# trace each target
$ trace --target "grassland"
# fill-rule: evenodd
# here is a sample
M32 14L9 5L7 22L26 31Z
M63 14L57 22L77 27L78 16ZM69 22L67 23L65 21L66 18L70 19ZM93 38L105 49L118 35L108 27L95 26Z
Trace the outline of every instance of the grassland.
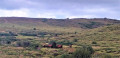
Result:
M77 48L84 46L92 46L92 47L95 51L95 53L91 55L94 58L96 57L105 58L105 55L110 55L111 57L118 58L120 57L120 44L119 46L120 40L120 22L119 20L107 19L68 19L50 19L32 18L14 17L1 17L0 20L0 57L5 58L31 58L40 58L38 57L45 58L43 57L50 58L61 58L62 55L67 54L74 53ZM56 42L58 44L62 44L63 46L64 47L60 49L52 48L45 48L41 45L45 44L50 43L52 42ZM69 47L70 44L72 44L72 48ZM28 44L23 44L26 43ZM14 35L15 34L17 35Z

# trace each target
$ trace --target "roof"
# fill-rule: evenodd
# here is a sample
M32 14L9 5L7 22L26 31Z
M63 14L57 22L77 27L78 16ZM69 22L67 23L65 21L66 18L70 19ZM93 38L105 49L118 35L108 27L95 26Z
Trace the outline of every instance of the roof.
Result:
M47 45L50 47L53 45L51 44Z
M62 47L62 45L57 45L57 47Z

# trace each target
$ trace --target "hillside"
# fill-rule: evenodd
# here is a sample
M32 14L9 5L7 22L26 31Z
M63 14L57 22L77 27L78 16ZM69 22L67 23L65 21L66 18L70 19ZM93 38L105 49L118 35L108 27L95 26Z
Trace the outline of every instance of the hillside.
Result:
M81 49L82 47L85 48L85 47L88 48L93 51L93 50L96 51L92 54L90 52L90 51L85 50L85 55L89 53L91 54L89 55L92 55L92 58L102 58L106 57L108 58L113 56L113 58L120 57L120 44L119 46L120 40L120 22L119 20L103 18L99 18L89 19L83 18L65 19L61 19L35 18L16 17L0 17L0 57L3 58L15 58L19 57L24 58L39 58L37 57L46 58L62 58L66 56L67 56L67 58L75 54L76 48L82 51L85 49ZM47 46L52 46L50 45L46 45L54 42L58 43L56 44L63 47L59 48L51 48ZM46 46L49 48L44 47ZM77 54L79 54L78 52Z
M96 19L98 18L92 19L88 19L82 18L84 19L79 18L75 19L53 19L49 18L51 19L45 18L32 18L18 17L0 17L0 30L16 30L14 29L20 30L24 29L25 30L36 28L39 30L46 31L52 31L65 32L69 32L69 30L72 30L72 32L76 32L75 31L79 32L79 30L88 29L98 28L98 27L110 25L116 24L120 24L120 21L119 20L109 19L105 19L101 18L100 20L100 18Z

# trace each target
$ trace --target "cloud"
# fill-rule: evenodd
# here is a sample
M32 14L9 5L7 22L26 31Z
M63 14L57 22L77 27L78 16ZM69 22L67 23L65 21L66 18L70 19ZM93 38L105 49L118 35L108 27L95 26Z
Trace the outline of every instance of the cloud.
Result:
M78 16L67 16L70 18L94 18L92 17L96 18L98 16L92 15L82 15Z
M39 14L35 17L42 18L56 18L56 16L48 13L43 13L45 14Z
M34 13L36 14L30 13L33 11L28 9L24 9L12 10L8 10L0 9L0 14L1 12L0 16L3 17L31 17L44 18L56 18L56 16L51 14L52 13Z
M29 14L29 10L25 9L14 10L10 10L0 9L0 16L4 17L5 16L9 17L10 16L25 17L29 17L28 12Z
M36 17L45 17L49 18L47 17L59 18L74 17L104 17L115 18L120 19L119 15L120 15L119 11L120 9L120 0L115 0L117 1L113 0L1 0L0 3L0 9L2 13L0 16L12 16L5 13L15 13L11 15L14 16L21 16ZM14 14L17 12L18 12L18 14Z

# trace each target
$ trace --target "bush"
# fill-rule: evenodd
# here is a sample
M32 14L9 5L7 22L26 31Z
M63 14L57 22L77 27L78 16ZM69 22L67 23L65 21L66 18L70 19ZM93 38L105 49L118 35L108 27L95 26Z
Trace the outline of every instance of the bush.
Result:
M69 58L69 55L67 54L63 54L63 56L62 54L60 58Z
M12 32L8 32L10 33L0 33L0 36L16 36L18 35Z
M54 53L53 56L58 56L59 54L58 53Z
M11 42L13 42L19 40L14 37L12 37L8 36L10 37L0 38L0 45L11 44Z
M0 40L0 45L11 44L11 42L9 41L2 40L1 42Z
M78 42L78 39L74 39L73 42Z
M73 54L73 58L90 58L91 56L94 52L93 48L90 46L84 46L76 50Z
M97 42L93 41L92 44L97 44Z
M33 28L33 30L36 30L36 28Z
M56 42L59 44L66 45L72 45L74 43L67 40L63 40L65 41Z
M30 46L30 48L34 49L38 49L39 46L40 48L39 44L33 43L31 43Z
M113 58L113 56L108 54L104 54L103 56L102 54L102 58Z
M16 41L16 46L19 47L26 47L30 46L30 42L28 41L18 41L17 43Z
M28 32L24 33L19 33L20 35L27 36L37 36L37 34L33 33L28 33L30 32L26 33Z
M65 54L67 53L63 54L60 56L55 58L75 58L71 55L73 54Z

